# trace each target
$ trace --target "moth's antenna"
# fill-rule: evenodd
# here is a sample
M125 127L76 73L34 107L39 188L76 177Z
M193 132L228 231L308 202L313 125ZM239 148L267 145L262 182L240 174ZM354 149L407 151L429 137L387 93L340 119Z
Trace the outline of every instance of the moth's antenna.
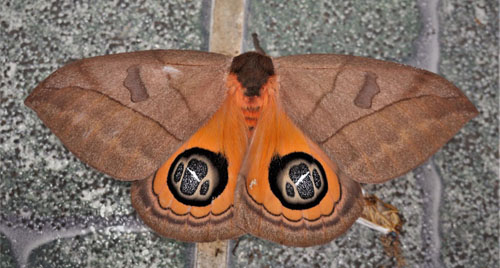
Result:
M266 55L265 51L264 51L260 45L260 44L257 33L253 33L252 36L254 48L257 52L261 54Z

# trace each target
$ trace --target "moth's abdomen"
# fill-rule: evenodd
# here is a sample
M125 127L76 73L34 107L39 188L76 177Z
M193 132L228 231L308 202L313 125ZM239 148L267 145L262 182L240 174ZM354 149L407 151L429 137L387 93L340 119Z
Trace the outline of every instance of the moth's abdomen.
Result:
M263 106L259 103L260 97L245 97L245 102L247 103L241 107L240 107L243 113L245 120L245 122L249 130L252 131L255 127L257 124L260 114L262 107Z
M233 102L239 107L243 115L244 121L248 131L248 137L253 136L253 131L257 124L262 113L263 108L267 105L269 96L272 92L276 92L276 88L277 84L275 75L269 77L266 83L262 85L259 91L259 95L248 96L246 93L248 91L239 81L236 74L228 74L227 82L227 86Z

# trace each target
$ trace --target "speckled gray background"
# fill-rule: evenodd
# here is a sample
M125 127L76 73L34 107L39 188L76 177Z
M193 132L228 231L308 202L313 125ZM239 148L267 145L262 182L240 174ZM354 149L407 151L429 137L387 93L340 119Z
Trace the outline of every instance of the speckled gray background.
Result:
M78 58L121 52L158 48L208 49L211 1L134 1L46 1L0 0L0 192L0 267L10 267L25 263L29 267L177 267L193 263L189 244L160 237L148 230L136 216L129 199L129 183L116 181L88 167L77 160L22 102L35 85L64 64ZM346 2L314 1L287 1L286 6L273 3L279 1L248 1L246 11L246 35L244 47L251 50L250 35L254 31L259 33L263 47L273 56L314 52L355 54L406 63L425 68L433 68L461 88L482 113L472 121L425 165L399 179L366 188L400 209L407 222L401 240L407 266L436 267L493 267L499 263L498 145L498 1L445 0L432 9L434 1L364 1ZM361 267L395 266L395 260L385 255L378 238L380 234L355 224L344 236L329 244L304 249L280 246L248 235L241 238L230 263L234 266ZM434 13L438 21L431 21Z

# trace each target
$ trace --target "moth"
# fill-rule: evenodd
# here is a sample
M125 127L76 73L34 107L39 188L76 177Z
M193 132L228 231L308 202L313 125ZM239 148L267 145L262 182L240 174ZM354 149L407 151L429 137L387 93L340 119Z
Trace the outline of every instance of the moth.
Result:
M132 181L131 192L132 204L144 222L160 235L184 241L204 242L234 238L246 233L289 246L308 246L326 243L344 233L360 215L364 203L359 183L380 183L404 174L426 160L451 138L468 121L478 113L475 107L458 88L434 73L399 64L355 56L327 54L297 55L272 58L259 51L244 53L236 57L198 51L155 50L94 57L76 61L57 70L35 88L25 101L70 151L87 164L119 180Z

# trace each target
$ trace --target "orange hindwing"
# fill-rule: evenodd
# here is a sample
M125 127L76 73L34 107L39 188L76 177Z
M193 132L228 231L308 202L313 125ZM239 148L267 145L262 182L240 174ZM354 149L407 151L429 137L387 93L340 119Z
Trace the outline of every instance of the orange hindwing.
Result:
M248 140L247 136L248 129L246 125L244 116L236 100L236 89L229 90L226 99L220 108L207 123L202 127L169 158L160 168L153 177L145 181L136 182L132 191L134 203L145 222L158 232L166 236L186 241L209 241L233 238L243 233L234 223L234 195L238 175L247 147Z
M300 129L295 126L277 102L279 91L276 81L276 76L272 76L260 91L265 102L240 174L242 178L238 184L236 204L239 224L245 230L255 235L283 244L297 246L307 246L327 242L341 234L355 221L361 211L361 195L359 185L339 174L336 166L315 143L310 140Z

